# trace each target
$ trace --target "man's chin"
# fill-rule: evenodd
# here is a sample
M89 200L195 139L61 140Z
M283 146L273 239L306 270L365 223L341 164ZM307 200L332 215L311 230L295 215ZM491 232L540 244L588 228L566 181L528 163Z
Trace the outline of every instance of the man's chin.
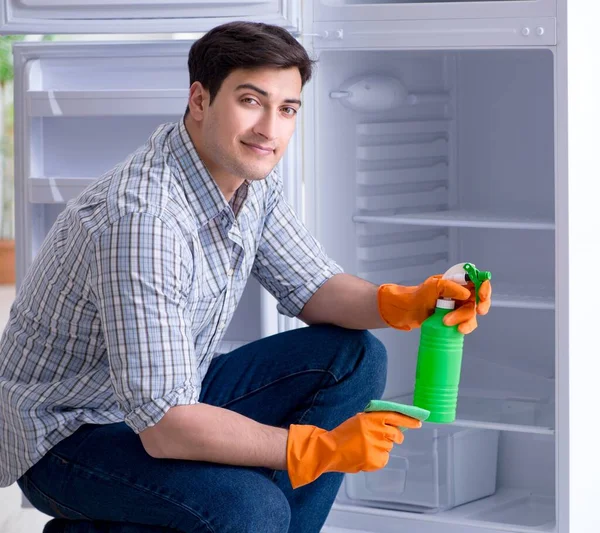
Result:
M271 173L275 167L272 167L268 169L249 169L245 173L247 181L259 181L263 180L268 177Z

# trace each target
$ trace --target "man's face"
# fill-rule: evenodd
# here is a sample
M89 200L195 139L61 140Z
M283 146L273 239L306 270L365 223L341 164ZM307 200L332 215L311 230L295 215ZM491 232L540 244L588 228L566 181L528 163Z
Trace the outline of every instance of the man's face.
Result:
M297 113L300 107L301 77L298 69L261 68L252 70L240 69L234 71L224 80L211 106L204 104L201 114L196 114L200 135L199 153L215 179L261 180L269 174L281 158L294 131ZM208 98L208 93L198 84L197 90L201 90Z

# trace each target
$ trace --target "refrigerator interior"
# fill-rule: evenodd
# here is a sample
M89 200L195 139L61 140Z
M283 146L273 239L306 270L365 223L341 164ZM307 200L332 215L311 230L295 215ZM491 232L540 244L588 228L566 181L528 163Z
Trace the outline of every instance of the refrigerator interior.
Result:
M395 448L385 470L347 476L336 503L337 510L364 507L398 510L400 516L512 531L552 531L555 523L555 365L554 88L554 59L551 49L492 49L486 50L321 51L315 83L315 182L308 181L306 209L313 209L317 237L345 270L376 283L415 285L461 261L470 261L493 274L493 304L489 315L479 318L479 329L466 337L456 422L448 427L427 423ZM389 366L385 398L411 404L420 331L374 330L389 352Z
M489 316L481 318L479 329L466 339L457 423L444 428L427 424L394 450L392 462L376 476L346 476L336 507L380 510L402 509L394 515L421 522L440 521L447 526L501 529L512 531L551 531L555 516L554 356L554 240L553 57L550 50L535 50L322 52L309 93L316 96L314 126L305 138L315 148L315 176L307 176L306 211L316 210L316 233L330 255L347 269L375 283L392 282L412 285L465 259L493 272L494 304ZM53 52L27 62L21 76L26 96L19 109L25 119L21 144L25 153L20 175L23 210L18 223L23 233L21 263L25 268L66 201L144 142L157 124L178 119L187 99L187 42L134 45L105 45L101 52L51 43ZM227 333L222 352L277 330L271 298L251 279ZM390 353L386 398L411 403L419 332L376 331ZM316 176L318 189L309 183Z

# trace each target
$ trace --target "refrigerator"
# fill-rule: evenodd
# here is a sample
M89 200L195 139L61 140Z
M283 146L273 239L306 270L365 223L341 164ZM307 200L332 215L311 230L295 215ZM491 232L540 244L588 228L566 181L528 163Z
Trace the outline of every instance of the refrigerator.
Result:
M187 54L192 41L160 38L167 32L202 32L229 20L265 21L288 28L318 61L313 79L304 89L299 124L280 166L287 197L304 222L344 270L375 283L416 284L465 260L493 273L493 306L465 342L456 422L446 425L426 423L392 450L387 467L376 472L346 475L323 532L335 533L531 533L600 531L600 518L594 508L600 471L593 418L599 349L595 341L590 267L598 188L593 139L598 137L598 55L584 55L594 44L594 17L581 0L309 0L85 0L4 0L0 17L1 33L60 34L156 33L156 39L125 41L20 42L15 44L15 203L18 287L50 228L67 202L145 141L158 124L177 120L185 109L188 92ZM299 321L278 315L274 299L253 279L248 284L219 351L225 352L270 334L304 326ZM372 331L387 347L389 365L385 399L411 404L420 331L381 330Z

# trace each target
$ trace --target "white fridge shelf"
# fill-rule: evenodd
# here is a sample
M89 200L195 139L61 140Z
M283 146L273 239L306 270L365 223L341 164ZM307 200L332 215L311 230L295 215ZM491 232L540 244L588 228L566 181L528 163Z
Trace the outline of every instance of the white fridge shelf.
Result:
M487 397L482 394L480 396L472 395L463 388L459 393L457 409L457 417L452 426L518 432L545 435L554 435L555 431L553 427L554 413L554 403L544 402L534 398L507 398L491 395ZM414 402L412 393L389 400L395 402L410 405ZM435 427L438 425L425 422L427 426Z
M460 227L475 228L510 229L545 230L555 230L555 224L552 220L495 215L459 210L448 210L435 212L389 215L353 215L353 221L359 223L376 223L427 226Z
M57 177L30 177L28 180L28 198L29 202L38 204L62 204L79 195L82 191L93 183L98 178L84 177L75 177L71 178Z
M492 305L495 307L509 308L530 309L551 310L555 309L555 300L553 288L529 284L527 285L516 285L505 282L494 282L492 277L493 292L492 297Z
M339 522L347 523L348 515L352 516L352 524L357 528L352 530L358 532L387 531L412 531L416 520L432 523L444 523L444 531L451 533L464 533L498 531L521 533L543 533L555 531L555 500L550 497L525 490L501 487L491 496L455 508L444 512L427 514L406 512L390 509L384 509L376 502L361 502L360 506L345 503L334 503L328 522L335 527Z
M76 116L155 115L181 115L187 105L188 89L131 89L129 90L77 90L73 91L65 90L31 90L27 91L26 103L29 116L34 117Z

